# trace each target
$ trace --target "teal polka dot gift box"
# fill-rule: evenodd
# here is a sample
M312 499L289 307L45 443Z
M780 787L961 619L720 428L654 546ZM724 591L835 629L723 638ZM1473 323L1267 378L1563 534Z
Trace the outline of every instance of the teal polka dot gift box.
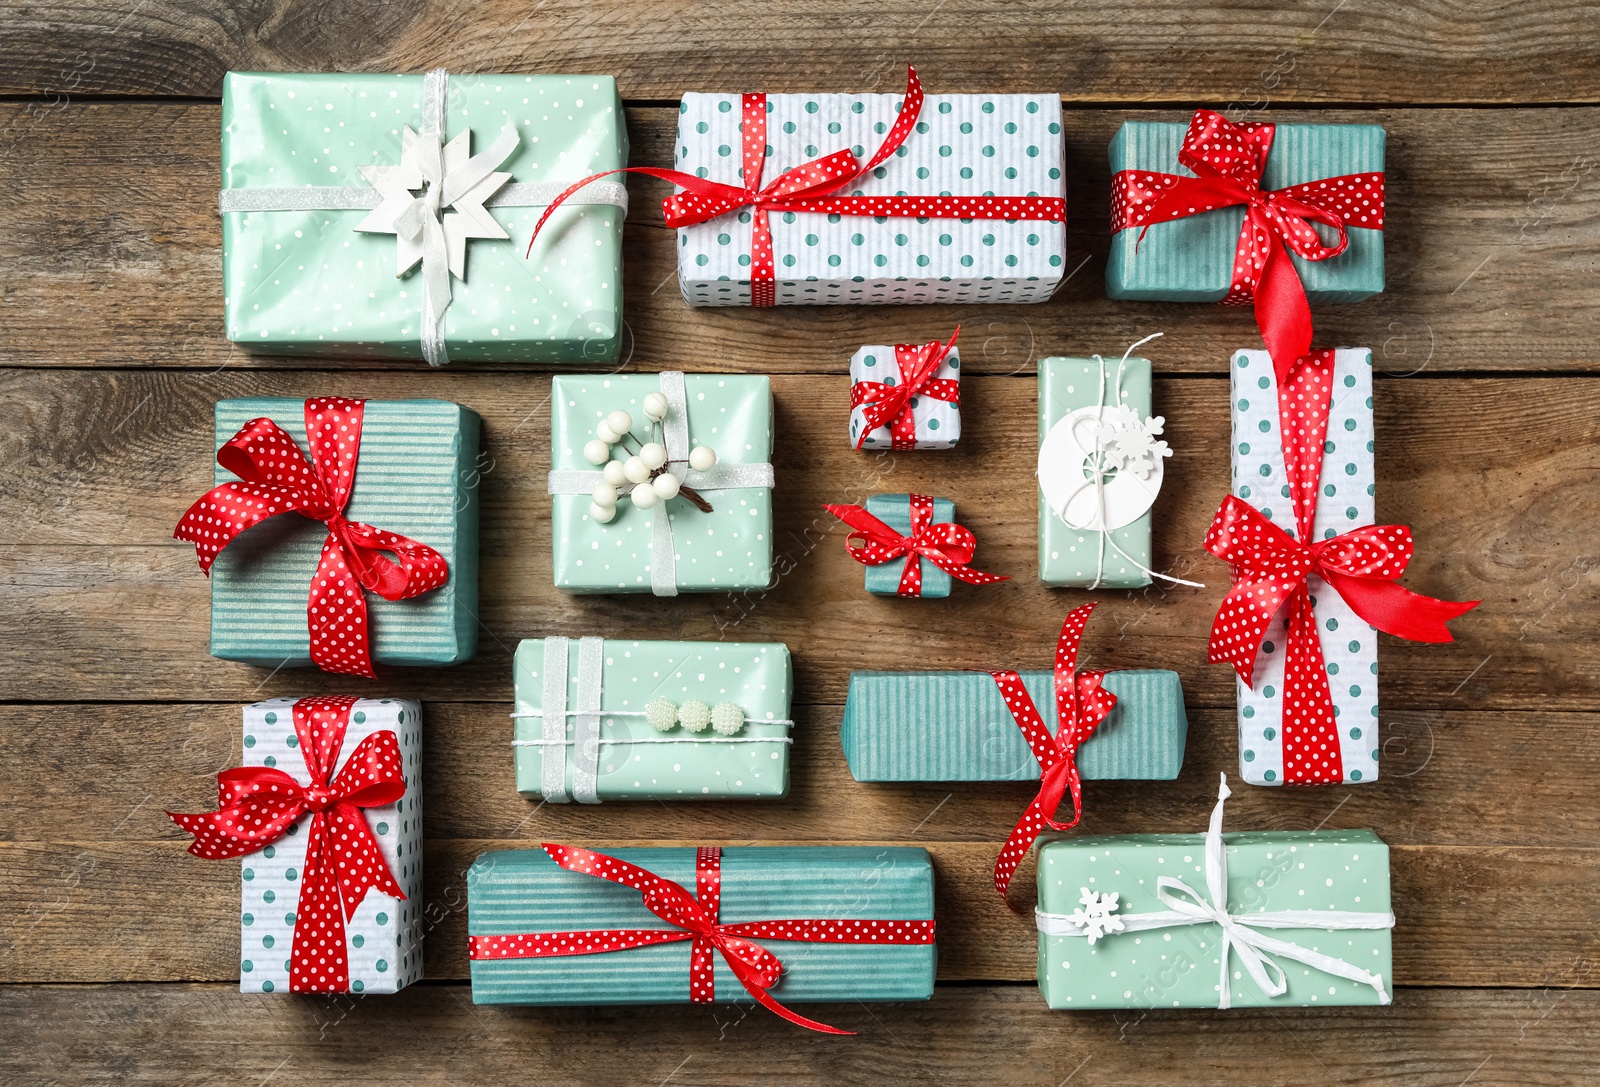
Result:
M611 361L617 357L621 326L621 240L627 192L611 180L588 186L560 208L529 254L529 241L544 207L574 180L625 164L627 145L621 105L612 77L587 75L391 75L234 73L224 81L222 148L223 279L227 336L242 347L270 353L380 357L532 362Z

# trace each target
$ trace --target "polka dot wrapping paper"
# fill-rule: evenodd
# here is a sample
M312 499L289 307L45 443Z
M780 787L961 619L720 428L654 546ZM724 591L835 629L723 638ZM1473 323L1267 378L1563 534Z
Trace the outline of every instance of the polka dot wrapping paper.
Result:
M1322 540L1375 522L1375 483L1371 352L1367 349L1341 348L1335 352L1332 397L1313 533ZM1315 573L1308 581L1334 708L1345 783L1371 782L1378 777L1378 682L1377 633ZM1232 492L1287 532L1295 531L1280 440L1276 380L1272 363L1264 350L1237 351L1231 360L1232 422ZM1283 616L1274 619L1255 664L1253 688L1236 679L1240 746L1239 776L1253 785L1283 784L1282 699L1286 661Z
M725 923L804 918L884 920L925 920L933 917L932 867L926 850L911 847L787 846L723 848L719 920ZM669 925L644 908L638 890L558 867L541 849L483 853L467 873L469 935L473 937L597 929L669 929ZM473 999L476 1004L568 1005L689 1003L691 945L686 941L571 957L483 959L470 963ZM934 944L840 944L761 939L756 942L781 958L784 970L770 994L784 1004L930 999L933 990L936 950ZM606 855L635 864L693 891L696 886L695 848L604 848ZM719 953L714 958L714 998L718 1003L751 1000Z
M354 703L335 767L340 769L363 740L379 731L393 731L399 744L406 791L396 804L362 810L386 863L406 896L404 901L372 889L346 924L346 947L351 993L391 993L422 978L420 911L422 891L421 707L416 701L367 698ZM306 826L312 817L306 814L278 842L241 858L242 891L240 989L247 993L289 992L289 962L306 855ZM244 707L243 766L274 766L303 783L308 779L292 716L295 698L276 698Z
M239 345L272 353L420 358L422 289L420 270L396 279L396 237L354 230L368 212L359 210L236 211L223 214L223 269L227 336ZM487 209L509 238L475 238L467 244L466 280L454 280L443 330L449 357L456 361L604 362L616 359L621 330L621 242L624 213L617 205L569 205L559 210L529 258L524 255L542 207L494 207ZM358 167L397 165L404 126L421 130L424 104L422 76L229 73L224 83L222 161L224 190L276 187L367 186ZM446 139L470 129L473 153L486 149L508 123L516 126L521 142L501 169L512 173L512 184L567 182L626 163L627 143L620 99L610 76L516 75L451 75L448 81Z
M903 535L911 532L910 496L906 494L869 495L864 504L867 511ZM916 556L892 559L876 566L864 565L864 586L869 593L887 596L897 596L906 563ZM953 581L951 575L932 562L917 558L921 570L920 598L931 599L950 597ZM933 497L933 524L956 523L955 507L949 499Z
M1060 1010L1218 1008L1221 926L1208 923L1140 931L1111 932L1092 942L1081 936L1039 934L1038 983L1049 1008ZM1382 914L1391 911L1388 846L1369 830L1223 833L1227 867L1227 911L1237 915L1329 910ZM1171 834L1071 837L1048 833L1039 840L1039 910L1069 916L1082 907L1084 892L1118 896L1112 916L1162 912L1170 908L1157 897L1157 879L1172 876L1207 894L1203 834ZM1287 992L1269 998L1245 972L1235 951L1228 974L1232 1007L1375 1005L1381 1002L1373 987L1328 974L1280 955L1271 955L1284 969ZM1387 929L1329 930L1311 927L1261 929L1265 934L1338 959L1380 976L1392 987L1391 932Z
M1168 301L1219 302L1229 295L1235 254L1246 211L1241 207L1229 207L1150 225L1148 230L1125 228L1112 235L1106 271L1107 294L1112 298ZM1263 189L1275 189L1341 176L1384 172L1386 130L1376 125L1277 124L1261 183ZM1310 303L1353 303L1384 291L1384 243L1382 230L1350 225L1348 249L1340 255L1316 263L1291 254ZM1188 124L1163 122L1125 122L1108 147L1112 175L1126 170L1193 176L1177 159ZM1334 231L1323 229L1323 238L1331 241Z
M951 402L932 395L919 395L911 398L907 406L911 413L915 436L912 448L931 450L953 449L961 436L961 416L959 402ZM893 386L904 381L894 345L868 345L858 349L851 359L849 372L853 386L862 382L877 382ZM933 374L934 381L960 381L960 350L953 345ZM889 424L885 424L867 433L858 448L870 452L892 448L892 437ZM856 449L865 421L866 406L864 402L852 408L849 425L851 447Z
M1064 272L1065 226L1062 222L855 216L776 211L771 214L776 304L1040 302L1049 298ZM892 157L839 195L1065 196L1060 103L1057 95L928 95L914 129ZM896 94L769 94L764 181L821 156L849 148L865 163L885 138L903 96ZM690 305L750 305L751 223L749 209L678 230L680 286ZM742 183L741 95L690 93L682 98L675 168L727 184Z
M788 792L792 727L775 722L791 720L792 667L788 648L780 643L603 640L597 790L600 800L681 800L726 797L779 799ZM657 698L679 705L695 700L710 706L732 702L744 712L745 725L730 741L707 728L694 733L681 726L658 733L641 714ZM546 655L544 638L520 641L514 656L515 714L526 715L545 710ZM517 789L526 797L542 796L546 760L561 760L565 792L571 793L576 779L573 747L515 746ZM574 637L567 649L567 707L579 707L580 645ZM513 737L519 741L538 740L546 734L542 716L517 716ZM576 720L567 718L562 736L575 738ZM634 744L604 742L640 738L653 742ZM605 711L617 711L631 716L608 716Z

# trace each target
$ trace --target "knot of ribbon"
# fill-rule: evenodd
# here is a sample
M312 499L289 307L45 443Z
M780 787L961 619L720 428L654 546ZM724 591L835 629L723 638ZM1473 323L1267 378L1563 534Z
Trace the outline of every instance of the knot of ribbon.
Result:
M592 181L618 172L639 173L671 182L681 190L663 201L664 225L675 228L695 225L747 208L752 208L751 305L764 308L776 304L774 255L768 213L774 211L859 216L1064 221L1065 198L1029 196L884 196L838 195L845 188L877 168L898 150L917 125L925 95L915 69L908 66L906 90L896 115L879 147L864 165L850 149L839 150L788 169L763 186L761 181L768 151L766 94L755 93L742 95L742 184L730 184L671 169L633 167L591 175L556 197L534 228L534 239L550 215L567 197Z
M1209 641L1209 661L1231 663L1243 683L1250 686L1262 643L1273 618L1288 605L1283 714L1284 783L1327 784L1343 781L1344 774L1329 684L1308 581L1316 573L1372 627L1409 640L1436 643L1453 640L1446 623L1476 606L1479 601L1446 601L1414 593L1395 583L1405 570L1414 550L1411 530L1403 525L1369 525L1320 541L1312 541L1332 391L1333 351L1319 351L1300 358L1278 389L1280 432L1296 527L1293 537L1237 496L1227 495L1206 534L1206 549L1232 566L1234 581L1214 618Z
M323 396L304 401L309 460L289 434L266 416L249 421L216 453L219 465L239 478L212 488L185 512L173 536L194 544L200 568L209 575L217 556L241 533L267 518L292 511L325 524L329 532L317 568L310 580L307 614L311 660L325 671L374 677L370 649L371 632L364 589L392 602L413 597L445 585L449 575L448 563L437 550L408 537L347 519L343 513L354 485L360 449L365 400Z
M1274 123L1234 123L1216 111L1201 109L1192 118L1177 158L1194 176L1125 169L1113 177L1111 231L1139 227L1141 241L1151 225L1231 206L1245 206L1246 212L1236 248L1230 286L1223 305L1254 304L1257 323L1274 364L1282 371L1311 350L1312 327L1309 303L1290 253L1312 262L1342 255L1349 243L1348 226L1384 229L1384 173L1347 174L1267 191L1260 186L1275 133ZM1312 224L1322 224L1334 230L1337 240L1330 246Z
M1011 880L1026 853L1045 827L1066 831L1077 825L1082 815L1081 780L1076 761L1076 752L1115 706L1118 698L1101 685L1107 670L1075 670L1083 630L1096 605L1091 603L1072 610L1066 617L1058 639L1054 664L1054 683L1057 723L1054 734L1047 728L1018 671L990 671L1003 699L1042 770L1039 790L1011 832L994 864L993 878L996 890L1004 900ZM1070 794L1073 810L1072 820L1063 823L1055 818L1059 805Z
M892 449L910 449L916 445L915 422L911 402L913 397L926 396L953 404L959 404L960 385L958 380L934 378L937 372L953 348L960 330L958 325L946 343L934 341L921 345L895 344L896 362L900 376L898 383L867 381L856 381L851 388L851 408L863 406L863 422L856 443L858 451L872 432L887 424L890 430Z
M906 597L919 597L922 593L923 578L921 562L927 560L957 579L968 583L982 585L1008 580L1010 576L993 574L972 569L969 564L975 556L976 538L969 529L954 523L933 523L933 497L919 494L909 494L910 534L904 535L859 505L824 504L824 508L845 523L852 530L845 541L851 557L863 565L877 566L905 556L906 562L896 594Z
M779 957L753 941L761 939L822 943L925 945L934 942L934 920L801 919L727 923L720 920L721 848L701 846L696 852L696 892L618 858L576 847L546 843L541 847L560 867L640 890L644 907L674 928L583 930L469 937L469 953L472 960L560 957L604 953L663 943L691 941L690 1002L711 1003L715 1000L714 954L720 954L742 986L756 1001L788 1021L813 1030L833 1034L852 1034L802 1016L781 1004L769 991L780 979L784 967Z
M376 731L361 741L337 774L333 773L356 697L301 698L293 705L293 723L308 776L304 785L282 770L263 766L235 768L218 773L218 811L210 813L166 813L182 829L195 837L187 852L204 859L229 859L258 851L283 838L300 818L309 815L300 896L294 910L294 935L290 957L291 992L346 992L350 985L345 925L371 889L403 900L405 896L386 861L361 809L391 805L403 797L405 789L399 743L393 730Z

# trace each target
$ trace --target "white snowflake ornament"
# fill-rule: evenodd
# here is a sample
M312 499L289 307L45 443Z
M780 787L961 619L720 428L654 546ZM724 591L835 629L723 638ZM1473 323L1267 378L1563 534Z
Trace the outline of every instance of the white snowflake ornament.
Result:
M1166 442L1156 439L1164 430L1164 417L1155 416L1143 421L1134 410L1124 404L1106 410L1105 417L1096 430L1095 439L1104 456L1107 466L1132 473L1141 480L1148 480L1156 468L1160 458L1172 457L1172 451Z
M1079 900L1082 905L1073 911L1072 921L1081 928L1091 946L1100 938L1110 933L1122 931L1125 925L1115 914L1119 904L1119 895L1115 893L1100 893L1083 886Z

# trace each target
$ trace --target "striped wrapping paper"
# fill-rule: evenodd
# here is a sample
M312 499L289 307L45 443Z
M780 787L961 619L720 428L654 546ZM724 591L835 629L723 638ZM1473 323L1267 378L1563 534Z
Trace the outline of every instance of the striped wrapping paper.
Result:
M370 401L365 404L361 448L346 517L410 537L439 550L451 567L449 581L439 589L412 599L392 602L367 593L374 662L404 665L449 664L471 658L476 644L478 537L477 481L480 421L475 412L454 403L434 400ZM219 555L212 570L211 654L221 658L272 667L310 664L306 611L308 591L328 531L322 523L288 512L269 519L243 533ZM220 447L251 419L268 416L307 451L302 398L244 398L218 401L215 408L216 447ZM218 465L214 474L217 485L237 478Z
M841 739L851 773L859 781L997 781L1038 780L1038 764L988 672L964 671L899 673L860 671L851 674ZM1105 673L1104 688L1118 697L1118 704L1077 752L1077 763L1083 779L1175 779L1181 769L1187 724L1178 674L1168 670L1121 670ZM1020 672L1025 686L1053 734L1056 728L1053 673L1045 671Z

